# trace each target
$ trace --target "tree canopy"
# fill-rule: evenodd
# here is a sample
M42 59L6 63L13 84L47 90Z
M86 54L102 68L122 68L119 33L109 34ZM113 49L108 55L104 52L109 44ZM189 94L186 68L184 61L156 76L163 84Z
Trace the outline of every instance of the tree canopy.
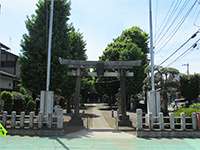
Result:
M200 94L200 76L199 74L189 75L190 76L186 75L184 75L184 74L180 76L180 89L181 95L187 99L190 103L194 100L198 98Z
M22 53L20 57L21 69L21 76L23 85L30 90L33 94L39 94L40 91L45 89L46 79L47 56L48 36L48 29L50 1L46 0L39 0L37 4L37 8L34 15L28 17L26 22L27 33L23 35L23 38L21 44L22 49L21 50ZM86 44L81 33L75 29L71 23L69 23L70 9L70 1L66 0L56 1L55 0L54 11L53 32L52 37L52 51L51 74L51 84L50 89L55 91L57 89L62 89L62 93L65 95L70 94L72 91L74 86L72 78L67 76L67 67L59 64L58 59L59 57L71 59L86 59L85 48Z
M138 67L132 67L134 68L130 70L134 72L134 77L127 79L127 94L130 95L135 95L142 91L143 81L146 76L145 72L145 68L147 65L148 42L148 36L146 32L145 32L141 29L138 27L134 26L130 28L123 31L121 35L115 39L109 44L108 45L100 58L102 60L106 61L111 60L109 61L125 60L123 61L130 60L142 60L142 66ZM114 84L113 82L113 86L119 86L119 84ZM111 85L108 87L112 87L112 89L116 89L117 88L113 88ZM112 91L115 92L116 90ZM107 85L102 85L105 86Z

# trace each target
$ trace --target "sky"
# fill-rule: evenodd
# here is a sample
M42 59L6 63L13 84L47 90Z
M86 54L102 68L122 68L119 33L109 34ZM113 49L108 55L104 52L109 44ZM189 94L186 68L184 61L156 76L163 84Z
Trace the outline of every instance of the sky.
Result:
M149 33L149 0L71 0L71 14L69 23L71 23L82 33L87 44L87 52L88 60L98 60L99 56L101 56L103 51L110 42L115 38L120 35L122 31L133 26L138 26L146 32ZM152 0L153 22L153 29L155 52L155 64L159 65L164 60L189 38L197 31L200 25L200 15L198 15L200 11L200 4L197 3L189 15L184 21L173 38L167 44L163 49L159 49L173 34L178 24L189 9L196 0L156 0ZM0 20L0 41L10 47L12 52L16 54L20 54L20 43L23 34L27 32L25 25L25 20L35 12L37 0L0 0L1 7ZM199 58L200 50L198 45L197 48L191 50L187 55L170 66L179 69L181 72L186 73L186 68L183 64L190 63L190 73L200 73L200 60ZM200 32L195 38L191 40L181 49L180 49L176 55L163 64L164 68L166 66L197 41L200 37ZM164 29L161 25L165 24L167 14L171 7L176 5L181 1L179 8L183 7L185 1L188 1L185 6L176 19L176 14L178 14L178 8L170 17ZM164 34L168 27L173 20L175 23L171 27L169 31L166 35ZM156 36L162 40L157 40L157 45L156 42ZM160 38L159 36L160 31L162 30Z

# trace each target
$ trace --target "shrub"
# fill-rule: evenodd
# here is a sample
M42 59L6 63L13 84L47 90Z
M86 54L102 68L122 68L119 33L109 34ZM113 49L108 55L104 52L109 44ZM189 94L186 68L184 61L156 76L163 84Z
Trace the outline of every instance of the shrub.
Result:
M27 95L28 92L27 91L24 87L20 87L19 92L24 95Z
M190 104L190 108L195 108L200 110L200 103L195 103L191 105Z
M26 105L27 105L29 101L33 101L33 99L31 95L27 94L25 95L24 96L24 97Z
M13 108L14 111L19 112L26 110L25 109L25 105L26 107L25 102L24 95L18 92L12 92L13 96L14 103Z
M193 112L200 112L200 103L195 103L191 105L190 104L189 108L185 108L185 107L179 109L175 111L175 115L177 116L181 116L180 115L183 111L186 115L187 116L191 116Z
M65 102L66 102L64 97L60 96L60 100L59 105L63 108L65 108Z
M13 105L13 97L12 93L7 91L3 91L2 93L1 91L1 99L2 99L4 103L4 107L3 107L5 111L8 111L10 113L12 111Z
M32 100L28 102L26 108L27 113L28 112L33 111L35 111L36 107L36 103Z
M192 108L191 107L187 108L181 108L176 111L175 110L175 115L178 116L180 116L181 113L184 112L186 116L191 116L193 112L200 112L200 109L196 108Z

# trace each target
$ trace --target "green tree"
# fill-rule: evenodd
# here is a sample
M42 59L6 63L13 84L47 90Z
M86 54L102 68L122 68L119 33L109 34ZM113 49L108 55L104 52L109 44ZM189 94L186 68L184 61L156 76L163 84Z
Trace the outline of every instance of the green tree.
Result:
M190 75L188 76L183 74L182 76L181 74L180 81L180 91L182 96L186 98L189 102L190 103L200 95L200 75L198 74Z
M171 100L176 98L176 93L179 89L180 84L179 83L179 78L180 74L178 70L174 68L163 68L161 67L156 69L155 77L155 81L156 89L160 89L161 99L161 111L165 114L169 113L168 112L168 105L170 101Z
M95 81L95 88L97 92L101 97L102 100L104 94L106 94L109 98L108 102L109 104L110 105L115 103L116 102L115 99L116 101L115 95L119 90L119 84L120 84L118 79L116 78L103 78L105 77L101 78L102 77L98 78Z
M142 60L142 66L140 67L132 67L134 68L130 70L134 72L134 77L127 79L127 92L128 96L135 95L141 92L142 91L143 81L144 80L146 76L145 72L145 68L147 65L148 41L147 43L148 37L148 35L142 30L138 27L134 26L130 28L125 30L124 30L120 36L113 40L113 42L109 44L108 45L100 58L102 60L106 61L111 60L109 61L125 60L123 61L132 60ZM114 79L117 80L117 79L118 78ZM108 79L103 79L106 80Z
M47 56L48 34L49 11L50 5L50 0L39 0L37 4L37 8L34 15L28 18L26 22L26 26L28 33L24 34L21 44L22 49L21 51L22 53L20 57L21 69L21 75L23 86L29 90L33 93L37 95L40 91L45 89L46 79ZM50 89L53 90L57 89L61 89L63 95L66 96L72 95L71 94L74 89L74 78L67 76L67 67L59 64L58 59L60 57L68 59L86 59L85 51L85 42L81 33L80 33L73 28L72 24L69 24L70 8L70 1L66 0L58 0L60 1L55 1L54 10L53 34L52 37L52 51L51 74L51 85Z

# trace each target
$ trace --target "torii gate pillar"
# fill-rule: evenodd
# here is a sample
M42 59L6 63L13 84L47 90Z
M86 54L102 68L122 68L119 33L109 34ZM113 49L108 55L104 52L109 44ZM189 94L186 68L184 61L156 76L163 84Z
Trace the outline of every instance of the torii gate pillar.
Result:
M75 115L78 116L79 116L79 109L80 99L80 95L81 81L81 73L80 68L77 68L76 84L75 91Z
M121 68L120 73L120 98L118 99L118 103L119 113L118 111L119 115L119 119L118 117L119 121L118 124L121 126L131 126L131 122L128 115L126 113L126 71L122 69Z

